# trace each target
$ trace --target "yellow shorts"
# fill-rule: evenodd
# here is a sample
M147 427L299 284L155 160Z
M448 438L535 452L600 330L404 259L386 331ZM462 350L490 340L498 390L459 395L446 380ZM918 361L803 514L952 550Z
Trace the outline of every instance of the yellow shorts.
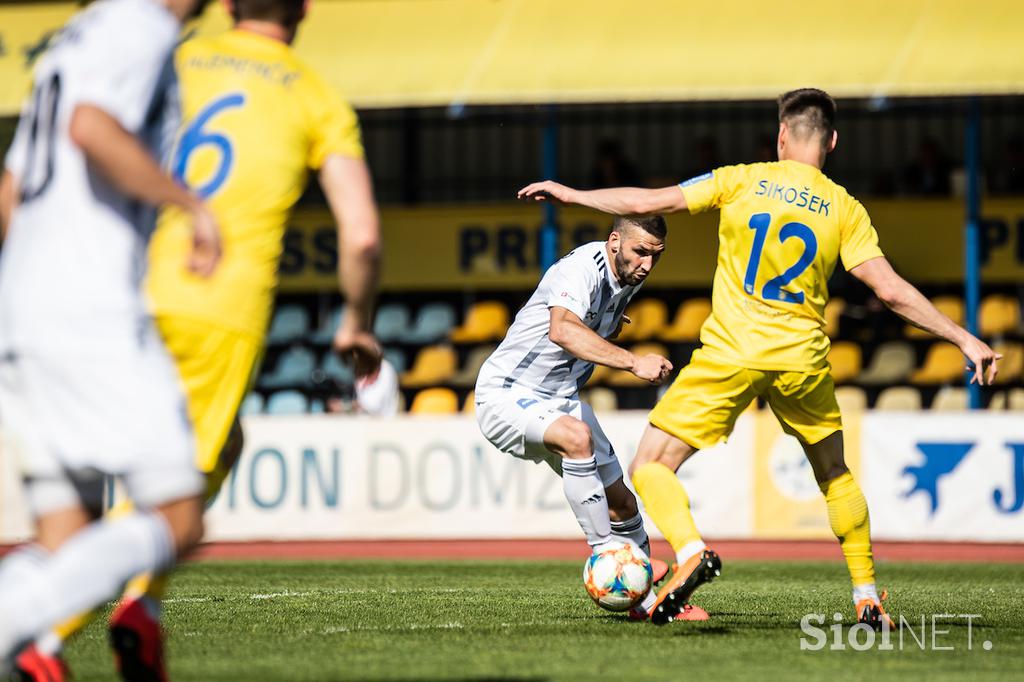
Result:
M743 368L711 358L699 348L648 416L651 424L697 449L708 448L726 439L731 433L738 417L756 397L764 397L785 431L805 444L814 444L842 428L840 412L835 396L834 383L827 367L812 372L770 371Z
M156 324L177 367L186 395L189 415L192 422L196 441L196 465L203 473L216 480L216 489L224 476L210 476L217 473L219 459L243 400L251 387L262 355L263 344L260 339L250 334L220 327L202 320L172 315L156 317Z

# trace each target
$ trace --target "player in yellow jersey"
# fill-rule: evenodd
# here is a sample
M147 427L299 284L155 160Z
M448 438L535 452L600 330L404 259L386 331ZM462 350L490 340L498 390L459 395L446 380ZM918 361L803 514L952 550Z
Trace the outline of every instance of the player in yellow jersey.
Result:
M713 287L712 312L701 331L702 345L649 415L649 423L630 469L632 480L651 518L675 549L678 561L673 577L663 587L649 616L656 625L669 622L680 612L695 589L721 573L721 559L704 544L691 516L687 495L675 472L693 453L727 439L740 415L757 396L767 401L785 431L799 439L826 500L830 524L840 542L852 579L857 620L879 627L887 618L876 590L867 505L844 460L841 419L828 364L829 341L824 331L827 282L839 259L849 272L868 285L889 308L911 323L958 345L974 370L972 381L992 383L999 354L938 311L919 291L895 273L879 248L877 235L863 206L821 172L827 154L836 149L835 104L825 91L800 88L779 97L778 162L725 166L676 186L658 189L620 188L583 192L551 182L535 183L519 191L520 198L552 198L622 215L720 209L719 251Z
M225 3L235 22L234 29L217 36L189 40L179 47L175 58L181 89L183 122L171 169L176 178L205 200L222 227L223 255L220 268L208 279L191 275L182 265L191 246L190 224L185 214L170 209L162 214L151 244L147 290L158 327L181 375L196 436L197 465L207 478L207 500L215 495L242 448L238 411L258 369L277 285L277 271L288 214L304 189L309 169L315 170L339 229L339 280L348 308L334 339L334 350L355 362L357 377L372 375L379 365L380 349L370 330L379 252L378 215L355 113L321 77L298 58L290 46L308 4L303 0L229 0ZM146 576L132 582L111 621L112 643L119 655L119 668L126 679L165 679L158 614L165 580ZM80 626L84 619L55 633L61 640Z

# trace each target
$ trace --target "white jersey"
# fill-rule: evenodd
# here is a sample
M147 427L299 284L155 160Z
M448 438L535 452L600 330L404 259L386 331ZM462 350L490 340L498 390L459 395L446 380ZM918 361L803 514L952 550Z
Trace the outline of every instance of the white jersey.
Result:
M627 305L640 286L621 286L616 280L607 256L606 242L598 241L582 245L562 258L546 272L533 295L517 315L504 340L482 367L476 385L476 401L485 400L488 394L504 389L523 390L543 398L569 398L576 395L594 370L594 364L577 358L549 339L550 307L567 308L599 335L607 339L615 333Z
M178 123L178 96L171 55L181 28L175 16L154 0L100 0L73 18L56 37L34 71L34 90L22 114L5 166L18 181L19 201L0 260L0 351L27 347L94 348L117 352L113 345L146 316L140 286L145 267L146 242L155 222L155 210L125 197L87 163L83 152L70 140L70 121L76 106L88 104L104 110L159 157L168 150Z

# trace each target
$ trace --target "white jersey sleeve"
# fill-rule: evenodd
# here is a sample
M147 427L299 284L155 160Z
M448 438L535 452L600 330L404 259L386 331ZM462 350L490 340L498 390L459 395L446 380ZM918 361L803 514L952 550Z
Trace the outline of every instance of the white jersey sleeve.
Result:
M154 11L138 11L119 14L107 13L88 34L88 44L83 46L76 82L77 104L88 104L102 109L117 120L126 130L137 132L142 128L148 113L148 108L167 63L169 50L177 39L177 27ZM130 9L132 3L125 3Z
M562 307L573 313L582 320L586 318L591 302L592 293L599 284L599 271L592 263L588 264L583 259L565 258L553 265L545 280L544 290L547 308Z
M13 141L6 155L4 164L5 170L9 171L15 178L20 178L24 175L27 158L28 144L28 132L29 122L27 116L22 115L17 126Z

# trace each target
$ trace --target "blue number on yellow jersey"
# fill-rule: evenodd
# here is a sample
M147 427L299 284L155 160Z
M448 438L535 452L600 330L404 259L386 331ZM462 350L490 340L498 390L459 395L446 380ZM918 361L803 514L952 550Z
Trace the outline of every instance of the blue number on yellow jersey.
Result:
M826 285L840 257L846 270L881 255L877 235L863 206L815 167L794 161L726 166L680 185L692 214L716 208L721 210L718 259L713 288L712 313L702 328L701 339L708 354L739 366L767 370L807 371L825 366L830 343L824 332L824 310L828 297Z

